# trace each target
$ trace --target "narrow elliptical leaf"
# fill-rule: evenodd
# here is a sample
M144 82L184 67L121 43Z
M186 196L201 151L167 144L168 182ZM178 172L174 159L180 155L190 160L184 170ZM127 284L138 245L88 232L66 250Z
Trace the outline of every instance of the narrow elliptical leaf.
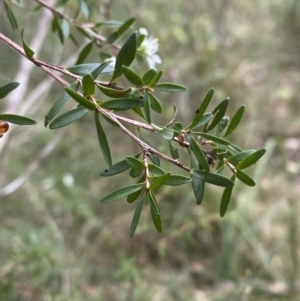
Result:
M169 179L170 175L170 173L167 173L161 176L156 178L151 184L149 188L149 190L153 191L154 190L158 189L159 188Z
M83 93L87 96L92 96L95 92L95 85L93 76L91 74L87 74L83 76L82 81L82 85Z
M150 125L151 123L151 118L150 103L150 98L149 100L148 92L145 92L144 99L144 110L146 118L146 120L147 120Z
M162 232L162 222L159 208L157 202L153 193L154 192L150 192L149 195L150 203L150 207L152 219L155 226L158 232Z
M236 169L240 170L248 167L254 164L265 154L266 150L267 149L262 149L253 153L247 157L237 165L236 164Z
M65 90L61 97L60 96L51 108L45 117L44 124L46 128L49 123L57 114L72 98ZM74 90L78 87L79 83L77 81L75 82L68 87L73 90Z
M134 213L130 229L130 237L133 237L137 227L140 217L142 211L146 198L146 196L144 195L138 204Z
M245 108L244 104L243 106L240 107L232 118L232 120L231 120L224 136L225 137L229 135L236 129L240 122L242 118Z
M65 113L60 115L51 122L49 126L50 129L54 129L63 127L79 119L88 112L88 108L87 110L85 107L78 107Z
M96 105L86 98L80 94L73 90L69 88L65 88L66 92L76 101L83 106L88 109L91 110L95 111L96 109Z
M143 107L144 106L144 102L140 100L130 98L127 98L123 99L117 99L106 101L100 104L101 107L111 110L125 110Z
M233 188L233 186L229 187L226 187L223 192L221 200L220 209L220 215L222 218L225 214L230 200ZM231 178L231 179L234 183L235 179L235 175L234 174Z
M105 66L98 75L101 74L105 74L112 73L114 69L110 64L111 64L111 61L109 61L102 64L93 63L87 64L81 64L73 66L66 68L69 71L74 74L82 76L86 74L91 73L92 74L95 79L96 77L94 74L98 68L102 68L102 66Z
M188 129L192 129L199 126L198 124L201 119L203 116L205 112L213 97L215 89L213 87L207 94L202 102L199 107L199 108L196 113L192 122L187 128Z
M26 43L24 41L23 37L24 29L22 29L21 34L21 36L23 44L23 48L25 53L27 57L27 58L31 60L32 59L34 55L34 51L28 47Z
M192 136L188 135L188 140L190 144L191 149L197 159L197 160L201 167L202 168L206 171L209 172L210 168L206 158L201 149L198 145L197 143Z
M105 197L105 198L101 200L101 203L108 203L116 201L125 197L126 197L132 193L141 189L145 184L146 183L138 183L140 184L135 184L126 186L122 188L116 190L110 194Z
M200 179L208 183L218 186L226 187L230 187L234 185L234 183L229 179L219 174L214 173L210 173L205 171L194 169L192 169L191 172L192 177L195 177Z
M0 99L3 99L5 97L11 92L19 86L21 84L18 82L12 82L10 83L9 83L5 85L0 88Z
M91 51L93 47L94 43L94 41L90 42L81 50L81 51L79 55L75 65L78 65L83 63Z
M128 81L137 87L141 87L145 84L144 83L141 77L135 72L131 69L125 66L122 66L122 70L124 74Z
M160 102L152 93L148 93L148 96L150 101L150 105L153 110L158 113L162 113L162 106Z
M108 166L111 167L112 165L112 159L110 149L106 135L104 131L100 122L99 116L99 112L97 111L95 111L95 120L98 138L99 144L105 161Z
M153 88L157 91L177 92L182 92L186 91L186 87L182 85L172 83L164 82L160 82L162 83L157 83Z
M30 118L23 116L11 114L0 114L0 120L3 120L14 124L23 125L33 125L37 123L38 122Z
M245 184L249 186L255 186L256 184L254 180L247 174L240 170L237 170L236 175L237 178Z
M19 29L18 28L18 24L15 16L9 5L8 5L6 1L4 1L4 3L7 15L13 30Z
M221 121L225 114L229 103L229 98L227 98L223 100L212 112L214 114L213 118L209 121L207 125L205 126L204 131L207 132L211 130Z
M123 172L129 169L130 167L130 166L127 161L128 160L122 160L112 165L108 168L104 170L101 174L101 176L112 176Z
M128 39L125 43L120 50L118 55L116 59L116 62L114 72L110 82L112 82L117 78L122 75L122 66L130 66L130 65L133 61L135 57L137 48L137 35L135 31Z
M133 203L137 198L138 200L138 198L141 193L143 189L143 187L139 190L138 190L127 196L127 202L129 203ZM146 175L144 174L137 183L137 184L142 183L144 183L146 178Z
M192 186L194 194L196 199L197 205L200 205L203 199L205 188L205 184L204 180L198 177L193 176L193 173L192 176Z
M115 42L126 30L130 28L131 25L135 22L135 18L130 18L130 19L124 22L117 31L113 32L107 39L107 43L110 43L108 44Z

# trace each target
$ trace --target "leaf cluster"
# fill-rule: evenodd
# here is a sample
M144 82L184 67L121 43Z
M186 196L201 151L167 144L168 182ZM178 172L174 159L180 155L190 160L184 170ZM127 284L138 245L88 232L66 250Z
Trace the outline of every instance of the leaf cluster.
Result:
M83 48L78 57L75 65L66 69L77 76L77 80L69 85L53 105L45 117L44 124L51 129L61 128L74 122L86 115L92 113L100 148L107 166L101 175L107 177L129 171L129 177L133 179L134 184L130 184L114 191L102 199L102 203L114 202L126 197L129 203L137 202L130 229L130 236L133 236L137 228L141 213L144 207L148 206L154 225L158 232L162 232L163 225L159 203L156 198L156 192L166 185L174 186L191 185L197 205L202 203L206 185L212 185L222 187L223 191L220 204L220 215L225 216L231 197L234 185L237 180L249 186L255 186L255 181L244 170L257 162L265 153L266 149L254 150L243 150L231 143L228 137L234 132L241 122L245 109L244 105L239 108L231 118L226 115L230 99L226 98L215 105L214 110L208 111L209 107L214 104L214 88L210 89L202 101L189 124L185 126L181 122L176 120L176 106L174 117L170 122L164 125L158 125L153 122L153 112L160 114L163 112L163 103L157 95L157 91L170 93L186 91L185 87L180 84L160 81L164 70L149 69L143 74L138 74L132 66L136 58L137 50L142 38L137 32L132 32L119 50L114 65L111 60L100 63L83 63L98 42L97 38L90 41ZM110 124L117 127L137 143L140 148L140 153L132 156L127 156L121 161L114 163L107 134L102 124L103 119ZM70 30L70 23L74 25L70 20L54 15L52 25L52 31L58 33L59 38L63 44L65 38L70 38L75 41ZM142 129L150 130L163 138L170 148L170 155L159 152L156 148L151 146L143 134ZM118 26L117 30L111 33L101 45L112 45L123 36L135 20L129 19ZM126 120L137 128L140 136L136 136L124 126L119 113L130 110L142 122L135 120ZM36 122L26 117L8 114L1 114L0 119L19 124L32 124ZM164 170L159 163L161 159L177 166L186 172L186 175L174 174ZM4 97L11 91L17 87L19 83L12 83L0 88L0 98ZM23 40L23 30L21 34L25 54L29 60L33 60L34 52ZM81 0L77 15L81 12L87 19L89 14L87 4ZM6 10L13 28L17 28L11 9L6 5ZM179 161L182 154L190 158L190 167L185 166ZM58 115L61 111L72 99L75 105L72 109ZM81 27L77 27L79 32L91 40L91 36ZM119 86L118 82L122 76L128 84L126 87ZM102 76L112 75L107 83L102 80ZM95 29L106 24L95 24Z

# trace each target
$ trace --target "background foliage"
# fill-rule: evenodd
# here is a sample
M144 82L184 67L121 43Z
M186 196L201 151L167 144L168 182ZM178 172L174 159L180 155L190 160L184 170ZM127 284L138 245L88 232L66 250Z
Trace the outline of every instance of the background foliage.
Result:
M159 198L164 200L161 206L166 231L161 235L152 227L150 217L145 213L133 240L127 237L134 206L117 204L101 205L100 200L113 189L121 187L126 178L120 175L117 181L100 177L101 169L105 165L100 152L93 123L88 118L56 133L43 127L43 118L63 89L56 83L26 109L18 98L20 86L1 107L16 105L39 123L32 128L16 127L11 142L13 146L8 154L2 149L0 180L2 186L25 174L23 185L12 193L0 190L1 205L0 216L0 295L7 300L188 300L296 300L299 296L299 224L298 186L299 174L298 92L299 80L299 1L236 1L175 1L171 6L155 0L151 1L104 2L90 1L92 20L98 21L100 10L105 18L124 20L132 16L137 18L137 27L146 27L150 34L159 38L165 79L185 84L188 93L164 95L166 103L175 103L179 109L179 118L186 124L211 86L216 88L216 99L222 99L230 95L232 101L229 109L232 114L244 103L247 109L240 129L233 134L233 140L243 147L268 148L267 154L256 164L254 178L260 185L250 189L242 185L236 185L230 210L223 220L217 215L221 190L207 190L202 205L195 207L193 191L171 187L160 192ZM71 65L76 61L76 47L69 41L62 47L56 36L49 32L39 55L43 59L58 63L68 59ZM1 43L0 86L14 80L19 68L19 57ZM32 11L33 3L26 10L14 9L28 40L35 35L38 14ZM136 145L127 142L125 150L122 135L117 131L109 135L116 160L137 151ZM31 74L25 93L27 99L33 98L38 83L47 76L36 67ZM2 31L21 44L19 33L12 31L4 13L0 19ZM35 162L40 166L27 178L28 165L34 167ZM172 119L171 107L162 118ZM90 61L98 59L96 51L89 56ZM47 148L56 148L47 156ZM61 142L56 147L55 138ZM158 124L161 117L155 116Z

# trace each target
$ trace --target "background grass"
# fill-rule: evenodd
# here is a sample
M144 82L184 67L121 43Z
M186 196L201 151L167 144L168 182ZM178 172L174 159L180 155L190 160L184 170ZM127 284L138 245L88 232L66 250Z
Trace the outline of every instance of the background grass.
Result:
M111 7L92 1L92 21L98 21L102 12L113 19L125 20L132 16L137 18L136 28L143 26L160 41L160 55L163 59L164 79L184 84L188 93L163 95L164 115L153 117L158 122L172 119L172 102L179 108L178 119L187 125L203 97L212 86L216 88L215 100L219 101L228 96L232 97L228 113L233 114L242 104L246 104L246 112L239 130L232 137L233 142L244 148L267 148L267 153L251 171L257 185L254 189L237 184L226 217L221 219L218 214L221 189L207 189L202 206L196 206L191 187L166 188L158 193L164 224L164 232L160 235L154 228L146 209L143 213L134 239L129 239L129 229L135 206L124 201L105 205L99 204L103 196L126 183L132 183L126 174L112 179L99 176L105 167L98 144L93 122L88 116L67 128L61 141L52 153L41 161L38 169L13 193L0 199L0 295L2 300L39 300L52 301L75 300L211 300L215 301L236 300L271 300L290 301L299 299L299 148L299 103L300 61L299 57L300 3L296 0L252 1L240 0L174 1L170 3L153 0L149 1L111 1ZM31 117L38 119L38 125L30 128L19 127L14 130L9 151L5 148L1 154L1 188L19 176L56 133L43 127L43 117L62 91L57 83L33 105ZM64 61L77 49L69 40L62 48L56 36L48 32L45 44L39 57L49 61ZM138 152L138 147L109 125L105 125L116 162L123 157ZM18 69L19 57L1 42L0 77L1 86L13 79ZM35 24L39 16L28 6L25 11L14 8L22 29ZM20 44L20 32L12 32L5 14L1 13L1 31ZM30 78L27 97L45 75L36 67ZM146 137L162 151L167 149L160 139L148 133ZM96 50L88 57L88 62L100 61ZM34 35L35 27L26 30L27 39ZM136 70L144 69L136 64ZM6 107L2 100L1 109Z

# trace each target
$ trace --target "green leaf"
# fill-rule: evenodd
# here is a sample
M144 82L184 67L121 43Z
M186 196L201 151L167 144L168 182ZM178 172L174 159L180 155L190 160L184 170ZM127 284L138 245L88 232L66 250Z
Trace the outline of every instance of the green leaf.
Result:
M151 126L152 124L152 126L159 135L166 140L170 140L173 139L174 135L174 130L171 129L166 127L161 127L156 125L152 123Z
M169 179L170 175L170 173L167 173L161 176L156 178L151 184L149 188L149 190L153 191L154 190L158 189L159 188Z
M162 232L162 222L159 208L157 202L153 193L151 191L149 194L150 204L151 216L154 224L158 232Z
M145 164L141 161L135 157L129 156L125 157L125 158L127 162L130 166L131 167L134 169L140 170L140 171L146 168Z
M5 0L4 3L7 15L13 30L19 29L18 28L18 24L14 14L10 7Z
M177 147L173 145L174 144L170 141L169 140L169 145L170 151L172 158L176 160L177 159L179 158L179 152Z
M214 173L210 173L205 171L194 169L192 169L191 172L192 177L195 177L200 179L208 183L218 186L226 187L230 187L234 185L234 183L229 179L219 174Z
M199 128L199 127L203 126L203 125L208 123L213 117L213 114L211 113L205 113L195 126L193 126L193 129ZM186 127L188 128L191 126Z
M198 135L208 140L210 140L216 143L224 145L227 145L232 144L227 140L223 139L210 134L205 133L201 132L193 132L193 133Z
M130 98L127 98L123 99L117 99L106 101L100 104L101 107L111 110L125 110L142 107L144 106L144 102L140 100Z
M130 167L130 166L127 161L128 160L122 160L112 165L108 168L104 170L101 174L101 176L112 176L123 172L129 169Z
M112 165L112 159L110 150L107 138L105 133L100 122L99 116L99 112L97 111L95 111L95 120L98 138L99 144L105 161L108 166L111 167Z
M150 98L149 100L148 92L145 92L144 99L144 110L146 118L146 120L147 120L150 125L151 123L151 119L150 104Z
M194 194L196 199L197 205L200 205L203 199L205 188L205 184L204 180L198 177L192 175L192 186Z
M248 175L240 170L237 170L236 177L245 184L249 186L255 186L256 184L254 180Z
M24 29L22 29L21 34L21 36L23 44L23 48L25 53L27 57L27 58L31 60L32 59L34 55L34 51L28 47L24 41L23 37Z
M207 94L205 97L196 113L192 122L187 128L188 129L192 129L200 126L199 123L201 120L207 108L211 101L214 94L214 88L212 88Z
M122 71L129 82L138 87L142 87L144 84L144 83L141 77L131 69L125 66L122 66Z
M249 149L251 150L245 150L247 151L240 152L235 155L231 156L232 157L227 158L227 161L235 166L236 165L241 161L243 160L252 154L255 153L255 150Z
M137 42L137 36L136 32L134 32L125 43L120 50L118 55L116 59L115 69L112 77L110 82L112 82L117 78L122 75L122 66L130 66L134 59L136 54Z
M158 82L161 77L163 73L163 71L161 70L157 72L156 73L152 78L149 83L148 86L151 87L155 86L157 82Z
M144 75L142 79L143 79L144 85L148 85L154 76L157 74L157 70L155 69L149 69Z
M153 110L158 113L162 113L162 106L160 102L152 93L148 93L149 98L150 102L150 105Z
M56 101L49 111L45 117L45 118L44 124L46 128L49 123L56 115L72 98L65 90L61 97ZM76 90L79 84L77 81L75 82L68 87L71 89Z
M226 187L223 192L221 200L220 209L220 216L223 217L225 215L229 202L231 198L231 195L233 190L233 186L231 187ZM235 179L235 175L234 174L231 178L231 179L234 183Z
M63 33L64 37L68 38L70 35L70 26L69 22L65 19L62 19L61 22L61 29Z
M30 118L18 115L10 114L0 114L0 120L3 120L14 124L23 125L33 125L37 123L38 122Z
M90 110L96 110L96 105L86 98L80 94L73 90L69 88L65 88L65 90L73 99L86 108Z
M254 164L255 163L265 154L266 150L267 149L262 149L253 153L247 157L237 165L236 164L236 169L239 170L246 168Z
M109 73L104 70L111 69L111 73L113 71L113 67L109 66L113 61L111 60L109 60L101 64L95 69L91 72L92 75L95 80L97 78L99 74L104 73Z
M181 123L179 122L175 122L173 126L173 130L179 134L179 132L180 134L183 127Z
M141 193L143 189L142 187L140 190L138 190L135 192L127 196L127 202L129 203L133 203L137 198L138 200L138 198ZM140 183L144 183L146 178L146 175L144 174L137 183L137 184Z
M208 124L205 126L204 131L207 132L211 130L221 121L225 114L228 106L229 100L229 98L225 98L213 111L214 117L210 120Z
M104 85L97 85L101 92L107 96L115 98L123 98L132 96L135 90L134 89L130 87L126 89L115 89L103 86Z
M129 172L130 177L135 178L136 178L141 174L142 170L140 169L131 168L130 173Z
M81 51L79 55L75 65L78 65L83 63L91 51L93 47L94 43L94 41L92 41L88 43Z
M241 153L243 150L237 146L231 143L231 144L226 147L232 152L235 153Z
M149 162L148 167L152 175L157 177L161 176L165 174L165 171L161 168L156 165L150 163Z
M197 159L198 162L201 167L202 168L206 171L209 172L210 168L206 158L201 149L198 145L196 141L194 140L192 136L188 135L188 140L190 144L191 149Z
M54 129L63 127L77 120L87 113L88 111L89 110L84 107L78 107L65 113L60 115L51 122L49 126L50 129Z
M0 99L3 99L5 97L11 92L15 89L21 84L17 82L11 82L6 85L1 87L0 88Z
M145 184L146 183L138 183L140 184L135 184L126 186L122 188L116 190L110 194L105 197L105 198L101 200L101 203L108 203L113 202L128 196L129 195L136 191L140 190Z
M242 118L245 108L244 104L243 106L240 107L232 118L231 122L230 122L226 132L224 136L225 137L229 135L236 129L240 122Z
M55 16L54 16L52 24L52 31L55 32L57 31L58 32L58 36L61 43L64 44L64 35L59 21L57 17Z
M82 81L82 85L83 93L87 96L92 96L95 92L95 88L94 79L92 75L91 74L87 74L83 76Z
M176 92L182 92L186 91L186 88L182 85L167 82L163 82L154 85L154 89L157 91L161 91Z
M106 42L110 44L116 41L126 30L130 28L131 25L135 22L135 18L130 18L130 19L124 22L117 31L114 32L108 37Z
M229 118L228 116L224 116L220 122L218 124L215 129L214 135L216 136L220 136L221 134L225 129L228 126L229 122Z
M183 185L192 181L191 177L184 176L180 175L171 174L167 180L163 183L163 185L174 186L178 186ZM154 181L160 178L157 176L153 177L150 178Z
M93 72L98 68L103 65L102 64L92 63L88 64L81 64L73 66L66 68L68 71L74 74L82 76L86 74L91 73L93 76ZM108 64L110 64L110 62L109 62L102 63L108 65L101 71L101 75L102 74L112 73L114 70L114 68Z
M80 0L80 10L85 18L86 19L90 18L89 17L89 8L87 4L84 0Z
M135 211L133 217L130 229L130 237L133 237L137 227L140 217L144 204L146 200L146 196L144 195L137 206Z

